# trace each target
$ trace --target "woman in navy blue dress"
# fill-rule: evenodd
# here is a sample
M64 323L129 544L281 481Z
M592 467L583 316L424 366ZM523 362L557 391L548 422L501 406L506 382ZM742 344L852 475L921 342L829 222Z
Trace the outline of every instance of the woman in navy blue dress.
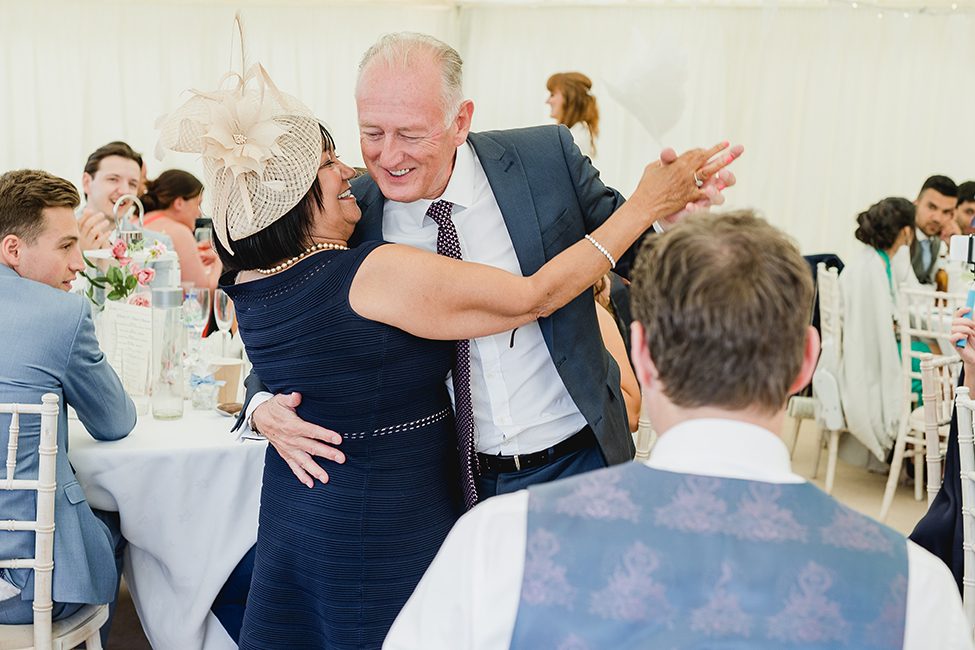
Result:
M454 420L445 380L454 362L454 341L508 331L548 314L587 289L610 268L609 257L621 254L660 216L675 212L701 196L692 173L720 148L685 155L670 165L648 169L637 195L591 235L601 246L581 240L526 279L489 266L467 263L402 245L373 242L350 249L347 245L361 214L349 187L354 171L337 159L331 138L299 101L276 91L262 68L250 71L238 89L198 95L169 118L160 141L171 149L202 152L218 250L226 271L220 284L234 300L240 333L257 374L273 393L301 392L300 418L339 433L346 463L328 466L329 482L305 486L272 445L266 455L255 566L239 641L241 649L379 648L387 631L462 510ZM255 76L260 82L260 93L242 89ZM709 177L727 162L723 161L703 168Z

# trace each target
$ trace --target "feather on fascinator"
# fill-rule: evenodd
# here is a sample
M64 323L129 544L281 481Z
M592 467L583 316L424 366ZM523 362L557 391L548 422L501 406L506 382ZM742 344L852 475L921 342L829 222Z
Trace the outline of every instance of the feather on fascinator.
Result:
M162 159L165 150L202 154L207 211L212 215L214 230L221 244L233 255L230 240L240 240L264 229L294 208L311 187L317 176L323 144L319 123L310 109L297 99L278 90L262 65L258 62L246 70L242 18L239 10L234 18L241 41L242 74L232 71L223 75L214 91L206 92L191 89L192 97L173 112L160 118L155 125L160 134L156 149L157 158Z

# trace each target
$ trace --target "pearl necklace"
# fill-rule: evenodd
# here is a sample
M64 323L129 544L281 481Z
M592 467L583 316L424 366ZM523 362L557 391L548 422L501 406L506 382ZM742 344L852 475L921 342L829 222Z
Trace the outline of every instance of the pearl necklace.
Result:
M345 245L329 243L320 243L307 249L299 255L294 257L289 260L269 269L254 269L259 273L266 275L274 274L288 268L307 256L315 252L322 250L349 250L349 247Z

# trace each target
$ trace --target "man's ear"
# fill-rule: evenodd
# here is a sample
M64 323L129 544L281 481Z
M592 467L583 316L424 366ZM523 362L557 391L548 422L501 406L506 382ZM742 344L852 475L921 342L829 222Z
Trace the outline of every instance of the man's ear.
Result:
M470 100L466 100L461 104L455 119L455 123L458 129L457 137L455 139L455 146L460 146L466 139L471 127L474 108L474 103Z
M658 380L658 374L649 353L649 349L646 342L645 331L641 323L634 320L631 324L631 360L640 385L645 390L649 390L655 386Z
M92 178L89 173L85 172L82 179L82 184L83 192L86 198L89 194L90 190L90 185Z
M9 234L0 241L0 260L6 266L15 270L20 266L22 257L22 242L17 235Z
M803 389L811 380L817 366L821 347L819 333L813 326L809 326L807 332L807 336L801 368L796 378L790 387L788 395L792 395Z

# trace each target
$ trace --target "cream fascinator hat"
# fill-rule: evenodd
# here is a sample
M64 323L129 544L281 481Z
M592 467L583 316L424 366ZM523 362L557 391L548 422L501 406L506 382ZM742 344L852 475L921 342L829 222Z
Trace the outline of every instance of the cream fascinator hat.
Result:
M225 74L213 92L188 91L194 95L179 108L157 120L156 128L161 131L156 150L157 159L167 150L202 154L207 212L212 215L214 229L221 244L233 255L229 239L237 241L259 232L289 212L310 189L317 176L323 144L319 123L311 111L299 100L278 90L261 64L245 67L242 19L239 10L234 18L241 41L242 75L232 71Z

